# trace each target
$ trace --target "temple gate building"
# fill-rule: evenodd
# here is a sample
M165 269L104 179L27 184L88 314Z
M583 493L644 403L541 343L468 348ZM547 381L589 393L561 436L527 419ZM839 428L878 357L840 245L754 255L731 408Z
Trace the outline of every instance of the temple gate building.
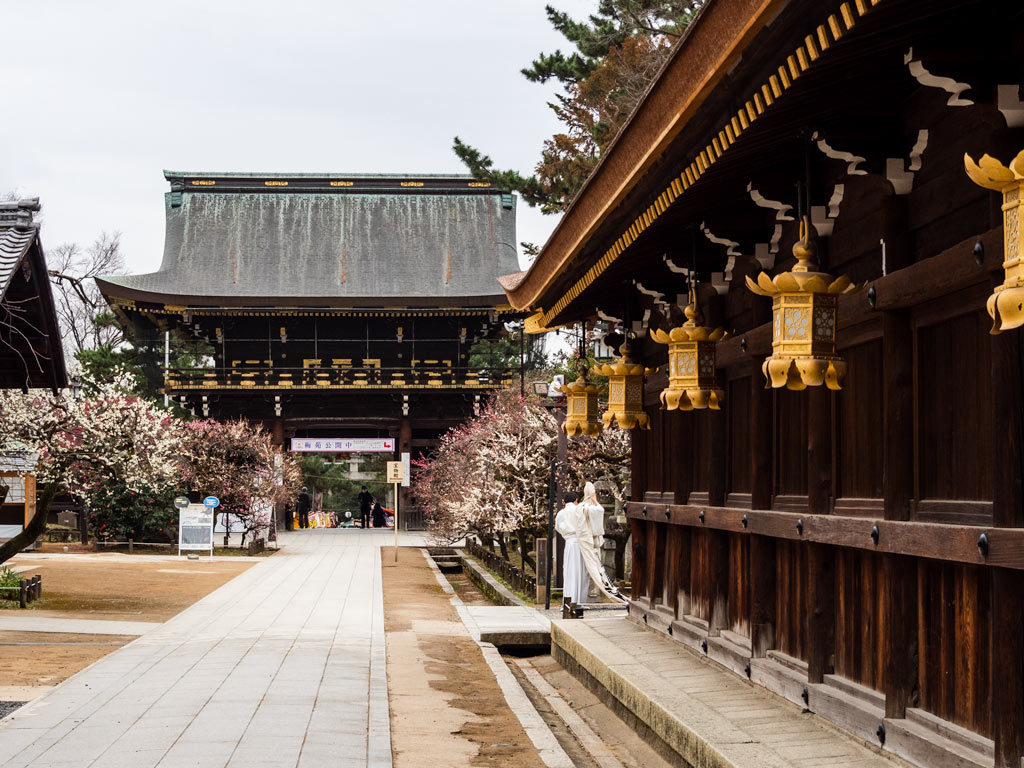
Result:
M1024 105L1021 92L1024 10L1018 3L935 0L709 0L528 271L504 282L512 306L534 312L529 324L541 330L613 317L640 372L610 382L618 420L633 421L631 619L635 631L659 632L876 745L923 766L1020 766L1024 748L1024 289L1019 205L1024 169ZM656 733L673 738L647 711L633 712Z
M165 249L160 269L152 274L98 278L103 295L131 334L150 339L168 332L207 343L210 355L204 366L192 369L167 368L164 392L195 415L223 419L241 416L266 424L282 444L289 437L394 437L399 450L414 452L429 445L447 428L472 415L482 396L497 387L519 383L519 372L500 365L469 368L472 345L501 333L504 323L523 317L512 312L495 278L517 268L514 196L465 176L316 175L167 172Z

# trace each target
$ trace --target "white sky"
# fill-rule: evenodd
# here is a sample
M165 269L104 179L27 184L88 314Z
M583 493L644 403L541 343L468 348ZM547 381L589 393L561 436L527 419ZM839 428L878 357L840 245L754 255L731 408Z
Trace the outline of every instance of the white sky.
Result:
M91 243L102 231L121 230L130 272L148 272L158 268L164 243L163 170L198 171L397 173L465 173L450 147L455 134L492 156L498 166L530 172L557 124L546 104L557 86L530 83L518 72L539 53L569 46L547 23L543 0L292 0L285 2L262 0L0 0L0 18L4 18L3 118L0 122L0 191L40 197L44 206L43 243L48 249L65 242ZM543 244L557 220L519 203L517 240ZM597 0L548 0L579 17L591 12Z

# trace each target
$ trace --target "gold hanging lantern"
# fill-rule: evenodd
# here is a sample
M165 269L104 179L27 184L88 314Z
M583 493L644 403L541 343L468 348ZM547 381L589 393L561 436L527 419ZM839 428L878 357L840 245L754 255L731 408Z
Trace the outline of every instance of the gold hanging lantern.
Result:
M608 409L603 416L604 426L611 427L614 421L619 428L629 430L638 426L643 429L650 429L649 420L643 406L644 386L644 376L654 373L654 369L650 369L633 361L629 356L630 348L627 342L620 347L621 358L614 363L602 365L595 369L596 374L609 377L609 400Z
M1021 193L1024 186L1024 150L1013 159L1008 168L1000 162L986 154L976 164L966 153L964 157L966 171L971 180L980 186L1001 192L1003 196L1004 250L1004 282L994 290L987 302L987 309L994 322L991 334L1024 326L1024 231L1020 223L1020 211Z
M724 390L715 387L716 357L716 343L729 335L721 328L712 329L702 325L703 321L696 299L695 289L691 286L688 304L683 311L687 319L684 324L667 332L659 329L650 331L652 338L658 343L668 345L669 365L669 386L661 392L660 397L663 407L668 410L719 409L724 399Z
M562 430L569 436L589 435L596 436L602 431L603 425L598 416L598 387L588 382L586 378L586 369L582 367L578 370L577 380L562 386L559 391L567 397L567 412L566 417L561 426Z
M830 389L839 390L847 368L846 362L836 353L837 310L839 297L856 289L847 275L835 277L817 270L817 232L807 215L800 222L800 240L792 247L797 263L791 271L771 277L762 271L755 282L749 276L745 279L751 292L773 298L773 332L772 355L765 360L762 370L767 380L767 387L797 390L824 384Z

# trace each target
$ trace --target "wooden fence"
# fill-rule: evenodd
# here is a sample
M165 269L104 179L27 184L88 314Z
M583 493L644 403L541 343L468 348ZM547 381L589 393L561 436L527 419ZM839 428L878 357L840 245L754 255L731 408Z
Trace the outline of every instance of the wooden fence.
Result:
M467 539L466 551L482 562L491 570L507 582L515 591L531 596L535 595L537 587L536 578L527 575L524 570L516 567L499 555L488 550L472 539Z
M20 579L18 587L0 587L0 591L11 592L17 592L19 604L21 608L26 608L29 603L39 599L42 594L42 582L41 575L37 575L27 579Z

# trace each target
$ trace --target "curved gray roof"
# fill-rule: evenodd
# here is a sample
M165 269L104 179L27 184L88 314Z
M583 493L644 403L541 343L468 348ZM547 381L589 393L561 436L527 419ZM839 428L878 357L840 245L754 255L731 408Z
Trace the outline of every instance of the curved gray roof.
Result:
M232 305L284 304L445 306L472 303L505 304L498 277L517 270L514 199L507 193L487 188L470 177L320 176L167 173L173 189L166 196L166 231L163 261L157 273L103 278L98 281L106 296L199 305L222 303Z

